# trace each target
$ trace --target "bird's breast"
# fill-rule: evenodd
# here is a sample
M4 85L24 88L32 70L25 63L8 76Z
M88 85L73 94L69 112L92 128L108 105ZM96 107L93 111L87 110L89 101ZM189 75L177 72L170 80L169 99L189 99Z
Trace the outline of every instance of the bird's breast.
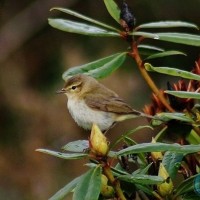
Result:
M84 129L91 130L92 124L94 123L98 125L101 130L107 130L114 122L113 114L108 112L101 111L90 108L85 102L84 100L70 99L68 99L68 108L71 115L78 125L84 128Z

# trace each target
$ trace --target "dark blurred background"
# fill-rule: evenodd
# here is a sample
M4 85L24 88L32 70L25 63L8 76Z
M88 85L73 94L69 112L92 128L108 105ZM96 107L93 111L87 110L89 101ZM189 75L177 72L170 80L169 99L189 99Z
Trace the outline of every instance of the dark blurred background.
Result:
M69 141L88 138L89 133L79 128L71 118L67 110L65 96L56 96L55 91L63 86L64 82L61 77L62 73L69 68L77 65L85 63L128 49L126 42L115 38L97 38L67 33L51 28L47 22L47 18L59 16L66 18L70 17L55 11L49 12L50 8L55 6L66 7L115 26L118 26L106 11L103 1L82 0L23 0L14 2L10 0L0 0L0 7L0 122L0 200L46 200L64 185L87 169L83 164L87 161L66 161L36 152L36 148L46 148L58 150ZM157 1L139 0L127 1L134 11L138 24L155 21L168 20L181 20L200 24L199 10L200 6L200 1L163 0ZM139 74L135 65L129 58L120 70L101 81L115 91L138 110L142 110L143 106L151 102L151 92ZM187 53L188 57L178 56L154 61L155 65L178 67L191 70L199 53L199 49L195 47L165 43L156 41L146 40L147 44L161 45L168 49L178 49ZM146 119L137 119L121 123L111 130L108 135L109 139L139 125L147 124ZM177 81L172 78L153 74L158 86L166 89L166 81ZM150 141L152 134L149 130L134 135L135 141ZM177 30L198 33L192 30L179 29Z

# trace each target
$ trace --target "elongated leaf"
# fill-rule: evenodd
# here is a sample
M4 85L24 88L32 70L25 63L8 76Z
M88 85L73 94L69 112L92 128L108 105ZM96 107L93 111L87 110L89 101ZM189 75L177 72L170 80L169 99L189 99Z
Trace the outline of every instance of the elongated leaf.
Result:
M159 113L155 116L159 118L157 119L160 119L161 122L164 121L166 122L172 120L177 120L185 122L192 123L194 122L190 117L183 113L174 113L176 112L172 113L168 113L167 112L163 113Z
M67 195L68 194L74 189L81 179L83 177L81 176L79 177L78 177L73 180L61 189L48 200L64 200Z
M97 166L97 167L90 169L81 179L77 185L74 192L73 199L74 200L98 200L99 194L100 194L101 184L101 170L100 166Z
M162 52L165 50L163 49L155 46L147 45L138 45L139 53L142 55L147 55L148 56L158 52Z
M125 172L125 168L124 170L120 163L117 163L115 167L112 167L112 171L114 176L126 175L130 175L129 174L126 170Z
M53 27L63 31L68 32L80 34L94 36L111 37L117 37L121 36L119 34L115 32L109 31L106 29L100 28L96 26L92 25L84 24L85 23L75 22L70 20L58 19L48 19L49 24Z
M69 9L63 8L55 7L51 9L51 11L53 10L57 10L68 14L84 20L88 21L92 23L103 27L114 31L119 31L119 30L111 26L101 22L88 17L78 13Z
M104 0L104 3L110 15L112 16L115 21L119 23L120 19L120 10L118 6L115 2L114 0Z
M98 79L101 78L103 78L109 75L117 69L122 65L126 57L127 52L122 52L124 53L118 53L89 63L79 66L71 68L65 72L64 72L62 76L64 80L67 80L68 77L76 74L80 74L83 73L91 76Z
M134 171L132 174L133 175L137 174L146 175L149 171L149 170L153 163L151 163L147 165L143 168L139 168L139 169Z
M130 130L123 134L118 137L113 143L113 145L112 143L110 149L111 147L111 149L115 147L119 142L123 140L127 137L137 132L138 131L142 130L147 128L152 130L154 129L150 126L145 126L147 125L143 126L138 126L137 128ZM130 145L132 145L131 143Z
M181 199L182 200L199 200L200 198L200 194L198 194L194 192L190 192L188 193L183 195Z
M135 32L130 33L130 35L139 36L141 36L145 38L158 39L159 39L159 35L156 33L143 32L135 31L137 32L133 31Z
M195 177L194 182L194 190L196 193L196 195L197 193L200 198L200 173L199 175L198 173L199 176Z
M176 55L182 55L186 56L187 55L182 52L178 51L165 51L163 52L157 53L149 56L146 58L144 59L146 60L158 58L169 56Z
M80 159L88 156L88 154L82 153L63 153L50 150L44 149L37 149L36 151L48 154L59 158L66 159L71 159L69 160L76 159Z
M146 158L146 155L143 153L138 153L137 155L140 160L140 166L142 167L146 166L148 162ZM124 141L127 145L128 143L128 146L131 146L137 144L134 140L129 137L124 137Z
M138 26L136 29L147 28L167 28L180 27L193 28L198 30L198 27L194 24L186 22L178 21L160 21L158 22L146 23Z
M188 144L197 144L195 145L200 144L200 136L192 129L190 133L186 136L186 140L190 143Z
M165 33L155 33L158 35L159 39L159 40L171 42L176 43L188 45L195 46L200 46L200 35L189 34L181 33L172 33L169 32Z
M164 52L164 49L162 48L150 45L144 45L140 44L139 46L138 44L138 48L141 49L153 50L154 51Z
M154 192L152 188L153 187L151 187L148 185L139 184L135 184L135 185L137 189L142 191L146 193L147 194L152 195L150 196L155 196L153 195L154 193Z
M78 153L85 152L83 151L89 148L89 141L87 140L78 140L76 141L70 142L63 147L62 148L63 150L67 151L76 152L80 152Z
M167 151L164 155L162 162L168 173L171 179L173 179L176 177L179 167L180 169L181 162L184 156L183 154Z
M173 32L159 33L155 33L141 32L138 31L130 33L130 35L141 36L143 36L145 38L158 39L158 40L170 42L175 43L188 45L195 46L200 46L200 36L198 35L193 34L179 33Z
M200 99L200 93L194 92L179 91L174 91L166 90L165 93L170 94L177 97L182 98L189 98L196 99Z
M189 192L193 192L194 190L194 181L197 177L198 180L200 176L200 174L197 174L187 179L182 182L181 183L177 188L176 190L176 194L175 195L177 196L182 195Z
M135 174L133 175L126 175L118 176L118 179L122 180L126 182L129 182L139 184L148 185L155 184L159 184L163 182L165 180L162 177L158 176L145 175L139 174Z
M145 63L145 69L148 71L156 72L168 75L180 77L188 79L196 80L200 81L200 76L191 72L186 71L174 68L166 67L155 67L150 64L150 63Z
M154 138L156 142L160 142L164 140L163 139L166 134L167 128L169 127L165 126L164 128L160 130L160 132L156 134L155 138Z
M169 151L179 153L187 154L191 153L198 152L200 151L200 145L182 145L184 146L175 143L173 144L160 143L156 142L158 143L147 143L137 144L133 146L131 146L125 149L121 150L117 153L118 155L119 156L132 154L136 153L151 152L156 152Z

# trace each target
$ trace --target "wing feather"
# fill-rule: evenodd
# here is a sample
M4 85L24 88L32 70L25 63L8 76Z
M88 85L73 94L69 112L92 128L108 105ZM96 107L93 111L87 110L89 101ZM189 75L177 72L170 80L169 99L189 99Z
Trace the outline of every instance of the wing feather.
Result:
M110 97L103 95L98 95L98 97L94 97L94 95L88 95L85 97L85 101L87 105L91 108L102 111L115 113L118 114L130 114L141 115L141 112L137 111L133 109L126 103L116 95L108 96Z

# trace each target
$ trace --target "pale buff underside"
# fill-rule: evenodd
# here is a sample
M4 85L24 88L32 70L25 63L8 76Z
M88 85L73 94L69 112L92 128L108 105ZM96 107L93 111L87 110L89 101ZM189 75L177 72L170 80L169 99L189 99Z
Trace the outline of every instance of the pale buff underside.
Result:
M86 104L84 100L79 100L75 98L71 99L70 97L68 100L68 108L71 115L77 124L81 127L87 130L91 130L92 125L93 123L97 124L102 131L105 130L109 129L115 122L124 121L122 120L130 119L136 117L136 115L131 114L121 115L109 112L102 111L93 109L89 107Z
M115 114L102 111L92 109L86 105L84 101L82 100L77 100L73 99L73 100L69 98L68 101L68 108L71 115L77 124L81 127L88 130L91 130L92 124L94 123L98 125L101 130L106 130L110 127L111 127L115 120L114 119L114 115Z

